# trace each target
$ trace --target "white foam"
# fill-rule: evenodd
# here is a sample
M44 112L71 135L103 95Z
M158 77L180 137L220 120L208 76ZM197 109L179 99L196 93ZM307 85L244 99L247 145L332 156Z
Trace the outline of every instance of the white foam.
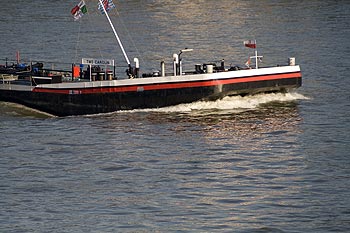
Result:
M0 106L4 107L10 110L11 111L7 112L7 115L21 116L23 115L30 116L47 117L51 118L52 117L56 117L53 115L48 113L35 109L19 104L10 102L0 102Z
M194 111L205 110L211 110L215 109L220 110L232 110L243 111L256 108L263 104L271 102L287 102L305 99L309 98L301 94L294 92L290 93L280 93L260 94L249 96L241 97L243 96L227 96L222 99L214 101L201 101L185 104L160 108L147 109L124 111L122 112L182 112L186 113Z

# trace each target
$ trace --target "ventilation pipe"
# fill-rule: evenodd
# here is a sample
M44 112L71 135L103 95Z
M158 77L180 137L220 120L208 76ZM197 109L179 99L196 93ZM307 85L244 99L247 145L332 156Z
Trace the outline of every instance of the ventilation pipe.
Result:
M139 69L140 71L139 64L139 59L138 58L134 58L135 66L135 70L134 74L136 78L139 78Z
M295 64L295 59L296 58L293 57L289 58L289 66L295 66L296 62Z
M213 65L209 64L211 65L207 65L207 73L213 73Z
M173 54L173 64L174 76L177 76L178 72L179 57L178 54Z
M161 76L164 77L165 77L165 62L163 61L161 61Z

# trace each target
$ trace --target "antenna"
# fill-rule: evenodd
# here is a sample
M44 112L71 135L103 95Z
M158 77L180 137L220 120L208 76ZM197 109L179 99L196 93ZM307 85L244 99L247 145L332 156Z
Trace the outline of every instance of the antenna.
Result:
M118 42L119 46L120 47L122 51L126 61L129 66L130 66L130 61L127 55L120 39L118 35L110 18L106 10L102 1L103 0L99 0L99 1L102 6L104 12L109 22L111 27Z

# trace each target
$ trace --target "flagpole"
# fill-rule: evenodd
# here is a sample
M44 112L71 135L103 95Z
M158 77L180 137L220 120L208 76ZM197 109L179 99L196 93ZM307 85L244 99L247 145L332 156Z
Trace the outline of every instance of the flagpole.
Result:
M258 69L258 57L257 46L256 39L255 41L255 55L256 65L256 69Z
M256 40L254 41L255 49L255 56L251 56L250 58L254 58L255 60L255 66L256 64L255 68L257 69L259 68L258 66L260 65L258 65L260 58L263 58L263 56L258 56L257 45Z
M118 35L110 18L103 4L102 0L99 0L100 3L107 18L111 27L118 42L119 46L121 49L125 58L125 59L129 66L130 66L130 62L128 57L125 51L121 41Z

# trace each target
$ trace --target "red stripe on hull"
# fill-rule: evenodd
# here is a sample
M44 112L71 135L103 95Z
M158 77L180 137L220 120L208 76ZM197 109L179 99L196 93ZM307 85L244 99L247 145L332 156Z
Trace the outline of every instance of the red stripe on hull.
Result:
M237 78L217 79L205 81L195 81L189 82L169 83L149 84L131 85L133 86L112 87L102 87L82 88L60 89L42 88L38 87L33 89L33 92L55 93L58 94L86 94L101 93L124 92L137 92L140 88L144 91L167 89L191 88L196 87L204 87L222 85L238 83L251 82L263 81L283 79L296 78L301 78L301 72L295 72L291 73L286 73L269 75L265 75L246 77Z

